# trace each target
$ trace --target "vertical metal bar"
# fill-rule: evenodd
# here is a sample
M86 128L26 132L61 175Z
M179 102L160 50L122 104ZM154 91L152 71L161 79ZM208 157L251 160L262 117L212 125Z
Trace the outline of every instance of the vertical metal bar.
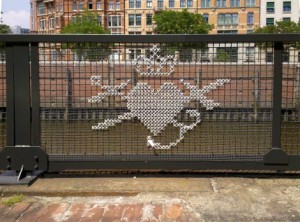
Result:
M6 80L7 100L7 146L14 146L15 142L14 143L15 123L14 114L15 110L14 97L15 97L14 92L14 59L13 44L7 42L6 47L6 76L7 82Z
M31 127L30 122L31 118L30 114L31 101L30 96L31 98L30 91L30 76L29 53L29 43L19 43L14 45L13 49L14 51L14 78L15 92L14 90L15 98L15 145L30 145L31 141Z
M31 144L33 146L39 146L41 145L40 132L40 98L39 77L39 62L38 47L38 43L31 43L31 73L32 89L31 87L32 93L32 117L31 115L32 121L32 125Z
M281 114L282 92L282 70L283 72L282 66L283 44L283 42L275 42L274 49L274 70L273 91L273 109L272 130L272 148L281 148Z

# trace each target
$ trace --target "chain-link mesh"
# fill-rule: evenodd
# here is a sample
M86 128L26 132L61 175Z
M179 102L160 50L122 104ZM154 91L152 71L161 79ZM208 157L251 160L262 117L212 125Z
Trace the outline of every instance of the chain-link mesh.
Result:
M115 160L244 160L260 160L271 147L273 75L273 47L272 43L257 45L253 43L167 43L154 44L116 43L112 44L96 43L45 43L40 45L39 53L40 59L40 79L42 146L52 159ZM294 84L297 70L294 63L284 63L283 104L298 92ZM293 118L287 124L283 124L283 141L285 149L299 151L299 139L294 140L298 147L292 148L287 144L293 142L288 138L297 136L292 129L299 128ZM290 116L295 114L293 109L287 108ZM299 95L293 97L299 99ZM290 106L290 102L285 103Z
M0 152L6 145L6 68L5 55L5 51L2 46L0 49Z

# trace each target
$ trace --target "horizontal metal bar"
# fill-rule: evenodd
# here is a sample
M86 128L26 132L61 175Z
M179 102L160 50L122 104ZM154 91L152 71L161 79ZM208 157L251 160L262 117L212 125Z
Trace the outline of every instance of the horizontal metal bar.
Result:
M275 171L296 171L300 170L300 156L289 156L289 160L290 160L288 165L265 165L261 162L253 161L164 161L99 161L49 161L49 171L58 171L67 170L74 169L72 170L87 169L121 169L125 170L134 169L145 170L149 169L156 170L154 169L165 170L220 170L236 170L238 171L245 170L249 171L254 170L262 171L266 170Z
M183 43L197 43L206 42L211 43L218 42L222 43L231 42L237 43L238 42L296 42L300 40L300 34L244 34L230 35L226 34L192 35L126 35L113 35L77 34L70 35L60 34L51 35L41 34L21 34L16 35L10 34L12 35L0 35L0 41L5 42L49 42L53 43L60 42L81 42L88 43L86 42L121 43L176 43L174 42Z

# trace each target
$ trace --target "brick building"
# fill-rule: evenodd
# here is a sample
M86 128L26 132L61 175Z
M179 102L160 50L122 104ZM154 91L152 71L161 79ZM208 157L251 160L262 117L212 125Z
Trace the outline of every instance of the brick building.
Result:
M185 9L191 12L202 14L209 24L214 24L214 28L210 34L225 33L237 33L241 34L250 33L259 26L260 1L256 0L31 0L31 32L40 33L57 33L77 15L86 10L97 13L98 24L110 29L112 34L152 34L154 27L152 20L153 15L163 10L174 10L179 11Z
M124 5L123 1L117 0L109 0L111 1L103 0L31 0L31 32L36 33L59 33L61 29L71 21L78 15L85 10L95 13L97 13L97 21L100 25L105 27L110 30L111 34L124 34Z

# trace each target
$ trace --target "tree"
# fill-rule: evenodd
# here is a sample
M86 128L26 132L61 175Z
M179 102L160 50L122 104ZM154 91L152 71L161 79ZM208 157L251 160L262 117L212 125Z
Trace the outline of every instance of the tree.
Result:
M0 33L3 34L11 33L11 31L10 27L4 24L0 24Z
M285 34L289 33L291 34L296 33L300 33L300 19L298 23L291 21L276 21L275 25L269 25L256 29L254 33L257 34ZM285 51L288 51L288 48L292 48L291 47L300 49L300 43L298 42L294 43L285 43L284 45ZM260 47L261 48L266 48L271 47L266 43L260 43L256 45Z
M10 27L4 24L0 24L0 34L6 34L11 33L11 31ZM4 60L5 58L5 44L4 42L0 42L0 56L1 60Z
M155 32L159 33L160 34L208 34L208 32L212 30L213 26L214 25L211 25L206 22L201 14L197 14L188 12L186 8L185 10L181 11L173 11L169 10L169 11L165 10L153 16L153 20L155 21L156 25Z
M276 21L276 24L274 25L270 25L258 28L259 29L256 29L254 33L300 33L300 20L298 23L291 21Z
M182 11L177 11L165 10L153 16L153 20L156 23L155 32L161 34L208 34L209 31L213 29L213 25L208 24L205 20L201 14L197 14L188 12L186 8ZM164 51L169 54L173 54L177 51L179 51L179 59L182 61L188 61L192 60L195 54L194 50L200 50L202 55L204 52L203 50L207 48L207 44L203 43L198 44L192 43L183 43L175 45L171 44L166 45Z
M61 30L61 34L109 34L109 31L98 24L97 18L97 14L86 11L81 14L77 15L74 19ZM109 48L109 44L99 43L75 43L73 44L69 44L68 47L71 47L80 59L94 61L107 59L110 53Z
M217 54L214 60L214 61L219 62L230 62L232 58L231 58L230 54L229 54L223 49L219 49L221 50L218 50Z

